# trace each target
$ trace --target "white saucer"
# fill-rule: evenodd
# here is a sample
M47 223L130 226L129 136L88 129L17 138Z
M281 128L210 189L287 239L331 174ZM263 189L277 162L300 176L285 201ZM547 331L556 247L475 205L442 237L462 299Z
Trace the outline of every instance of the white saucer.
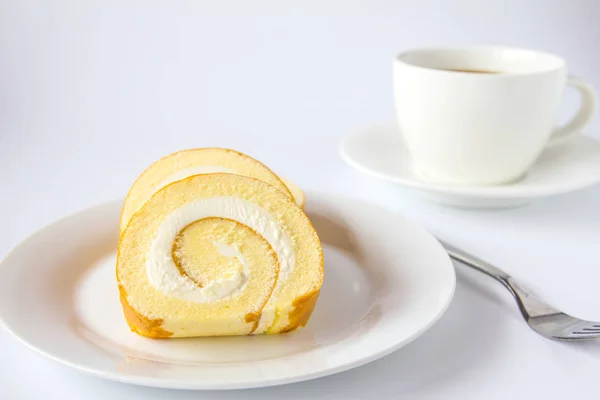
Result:
M364 172L418 191L422 195L433 201L454 206L483 208L506 207L529 203L537 198L565 193L581 189L600 182L600 144L592 139L582 136L567 144L546 150L522 180L509 184L493 186L445 185L420 180L412 171L408 152L395 125L371 127L344 140L340 148L342 158L350 165Z
M281 335L245 337L150 340L131 333L123 319L115 277L115 257L121 201L94 207L59 221L39 231L14 249L0 264L0 320L10 332L31 348L56 361L102 378L142 385L172 388L199 389L233 389L276 385L321 377L365 364L404 346L422 334L442 316L451 301L455 285L455 274L449 258L439 243L424 230L395 213L373 205L315 193L308 193L308 213L323 243L325 252L325 280L317 307L307 327L296 332Z

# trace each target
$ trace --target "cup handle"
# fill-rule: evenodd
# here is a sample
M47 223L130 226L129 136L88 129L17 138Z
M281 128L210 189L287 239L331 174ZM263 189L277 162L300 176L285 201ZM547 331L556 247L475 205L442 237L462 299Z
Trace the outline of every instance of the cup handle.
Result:
M579 135L581 131L591 120L595 113L597 104L597 95L595 91L590 85L579 79L574 77L569 77L566 84L574 87L579 91L581 100L581 105L576 115L571 120L561 127L555 128L553 134L548 142L548 146L553 146L566 143Z

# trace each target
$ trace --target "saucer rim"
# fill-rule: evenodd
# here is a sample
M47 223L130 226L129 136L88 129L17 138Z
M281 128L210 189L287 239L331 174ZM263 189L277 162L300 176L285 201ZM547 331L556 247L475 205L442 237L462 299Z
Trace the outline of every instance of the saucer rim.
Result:
M462 196L467 196L475 198L518 199L524 200L550 196L581 190L587 188L600 182L600 173L595 177L586 181L581 181L570 184L566 180L564 185L547 187L549 186L537 187L528 185L525 178L508 184L496 185L481 185L463 184L465 185L437 183L419 180L415 177L393 175L378 171L365 166L351 157L347 150L347 144L353 140L376 130L380 131L384 130L397 129L393 124L381 124L368 127L347 136L341 141L338 147L338 151L343 161L354 168L369 175L413 189L447 195ZM580 134L575 140L584 137L594 140L594 138Z

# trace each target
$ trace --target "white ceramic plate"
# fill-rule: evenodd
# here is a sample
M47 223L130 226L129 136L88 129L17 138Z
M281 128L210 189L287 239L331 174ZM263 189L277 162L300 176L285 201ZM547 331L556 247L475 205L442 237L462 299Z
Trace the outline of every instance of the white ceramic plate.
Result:
M568 144L556 146L543 152L526 176L517 182L501 185L478 186L470 185L445 185L423 181L412 171L409 154L398 129L394 124L370 127L347 138L341 143L340 150L343 159L353 167L374 176L400 185L415 191L423 197L436 202L454 206L484 208L505 207L526 204L540 198L575 191L600 182L600 143L588 137L580 136Z
M317 307L307 327L294 333L270 336L152 340L140 337L130 332L122 316L115 279L115 251L118 238L118 223L121 201L94 207L59 221L39 231L14 249L0 265L0 319L13 334L29 347L56 361L103 378L147 386L193 389L229 389L268 386L311 379L342 371L370 362L404 346L419 336L441 317L451 301L455 286L455 273L447 254L434 238L399 215L373 205L309 192L307 210L324 244L326 277Z

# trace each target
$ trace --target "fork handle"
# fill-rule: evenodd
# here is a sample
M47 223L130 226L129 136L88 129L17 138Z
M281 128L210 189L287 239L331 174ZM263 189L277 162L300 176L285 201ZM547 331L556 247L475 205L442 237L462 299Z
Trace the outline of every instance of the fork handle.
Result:
M496 267L484 261L461 250L445 242L438 239L450 256L451 258L480 271L499 281L506 286L510 286L508 282L510 277L507 273Z
M559 313L559 311L550 306L532 294L515 281L511 276L502 270L441 240L438 239L452 259L460 262L465 265L475 269L493 278L503 284L510 292L517 301L521 312L527 318L542 315L547 315Z

